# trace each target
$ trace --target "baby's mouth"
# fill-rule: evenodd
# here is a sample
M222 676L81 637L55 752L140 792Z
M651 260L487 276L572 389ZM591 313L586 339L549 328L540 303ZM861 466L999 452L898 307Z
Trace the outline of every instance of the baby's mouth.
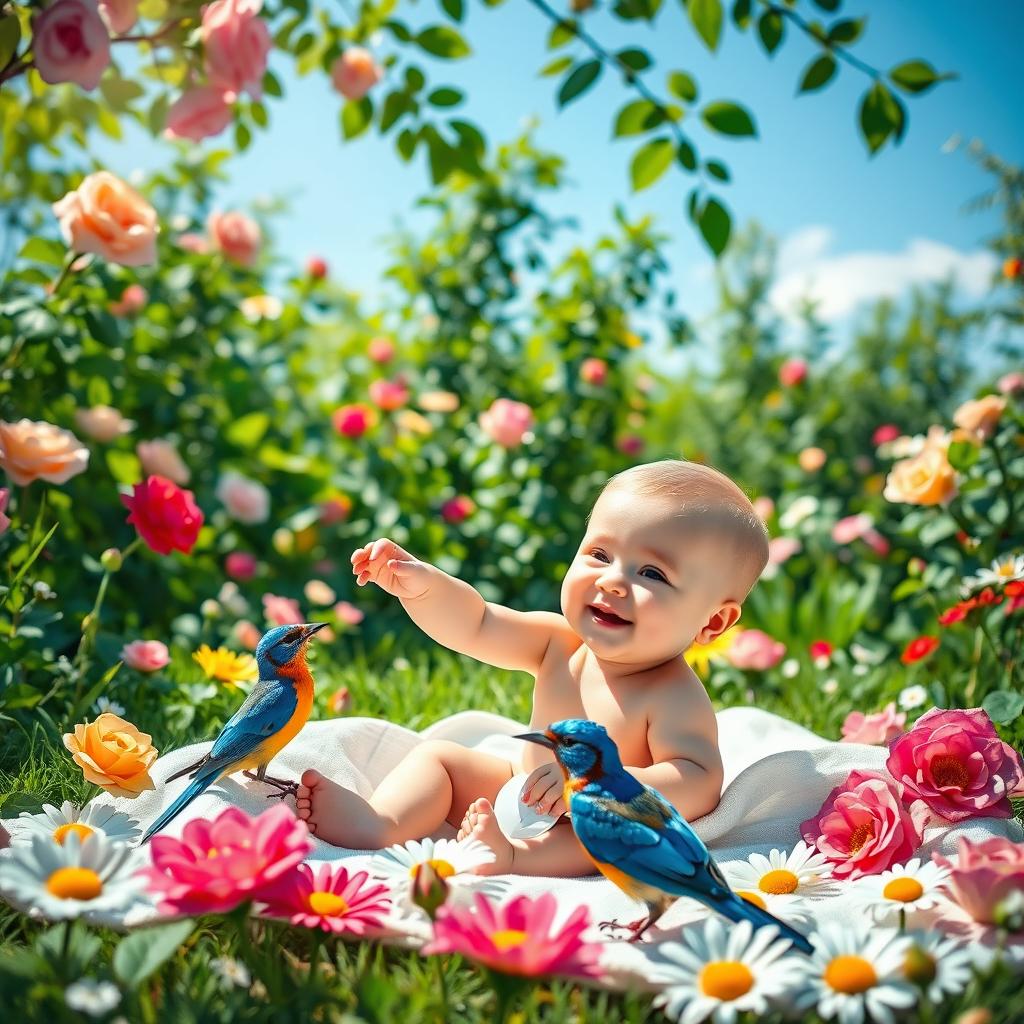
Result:
M622 626L631 624L629 621L610 611L594 605L588 605L587 608L594 619L604 625L611 626Z

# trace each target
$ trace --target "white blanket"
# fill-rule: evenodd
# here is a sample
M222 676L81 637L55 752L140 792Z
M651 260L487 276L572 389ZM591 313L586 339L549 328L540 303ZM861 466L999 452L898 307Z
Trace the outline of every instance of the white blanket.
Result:
M724 792L717 809L692 824L721 866L776 848L789 852L800 839L800 824L817 812L826 796L854 769L883 770L887 752L884 748L830 741L773 714L749 707L736 707L718 713L720 742L725 770ZM425 739L448 739L518 761L523 743L509 738L529 727L503 717L477 710L455 714L418 733L379 719L347 718L309 723L271 765L270 775L297 779L311 766L366 797L403 755ZM564 917L580 904L589 905L594 920L635 920L643 910L602 877L552 878L501 876L502 896L555 892ZM210 744L199 744L164 754L151 770L157 788L134 799L103 796L97 799L131 815L145 828L175 798L188 781L183 778L165 789L161 781L205 753ZM267 808L269 787L236 775L215 784L165 829L167 835L179 835L188 819L213 816L231 804L255 815ZM1017 821L981 817L956 827L930 827L918 856L929 859L934 851L953 856L959 835L978 842L994 834L1024 840L1024 832ZM617 941L614 961L620 985L633 987L650 975L640 948ZM820 921L848 916L848 898L838 886L839 894L809 902L809 922L798 925L806 932ZM679 927L707 913L697 902L681 899L662 920L654 937L677 936ZM342 860L355 869L369 866L370 852L341 849L316 839L310 862ZM430 935L426 919L412 913L392 921L396 935L417 946ZM134 912L119 924L131 926L155 918L154 911Z

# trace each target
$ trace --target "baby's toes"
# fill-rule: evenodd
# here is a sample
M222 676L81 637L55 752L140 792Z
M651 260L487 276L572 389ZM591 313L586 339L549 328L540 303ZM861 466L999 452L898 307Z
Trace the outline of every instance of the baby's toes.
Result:
M299 790L300 796L304 788L311 791L323 782L324 778L321 773L314 769L306 769L303 773Z

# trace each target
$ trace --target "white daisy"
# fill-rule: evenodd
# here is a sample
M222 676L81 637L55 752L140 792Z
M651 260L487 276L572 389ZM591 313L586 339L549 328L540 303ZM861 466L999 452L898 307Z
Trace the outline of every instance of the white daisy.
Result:
M101 696L96 701L93 707L95 712L99 714L108 712L120 717L125 715L126 711L125 707L105 696Z
M977 961L976 955L954 939L944 936L941 932L930 931L911 933L913 944L908 951L903 966L903 977L922 988L931 1002L938 1003L963 991L972 976L972 967Z
M69 985L65 991L65 1002L69 1008L95 1017L104 1016L121 1002L121 992L117 985L109 981L98 981L88 978L83 978Z
M395 844L375 855L372 866L374 873L407 891L419 865L429 863L440 877L453 884L476 880L475 869L495 860L495 855L488 846L476 839L451 840L447 839L433 840L428 838L421 840L410 840L403 844Z
M894 1009L905 1009L915 1003L916 991L901 973L912 940L891 929L865 930L831 922L824 924L810 939L816 950L804 965L803 988L795 998L798 1009L814 1007L823 1018L837 1017L841 1024L862 1024L866 1017L882 1024L894 1024Z
M248 988L251 983L251 974L245 964L231 957L220 957L210 960L210 966L221 980L223 987L228 988L235 987Z
M790 948L789 940L780 937L775 925L754 930L749 921L727 925L716 915L683 932L683 942L665 942L656 949L653 967L657 982L667 987L655 997L654 1005L663 1008L668 1017L682 1024L695 1024L711 1017L716 1024L732 1024L740 1013L750 1011L759 1016L767 1011L770 1003L784 1003L799 984L800 972L797 958L783 956Z
M867 908L878 921L893 920L901 911L928 910L943 901L943 892L950 870L930 861L922 862L921 858L914 858L903 865L896 865L880 874L863 876L852 883L847 890L854 901L860 906Z
M32 916L55 920L76 918L84 914L123 912L137 902L146 900L143 890L143 881L135 873L140 865L140 856L137 850L125 844L111 842L104 836L95 833L81 840L76 832L69 832L61 845L41 835L33 837L31 846L12 847L7 855L0 860L0 892L13 905Z
M907 710L911 710L924 705L928 700L928 693L924 686L917 684L905 688L901 691L898 697L898 701L900 708Z
M29 845L35 835L40 835L49 838L62 845L69 833L76 833L82 841L91 834L102 834L111 842L130 843L141 836L141 829L136 821L123 812L116 811L111 806L92 802L81 808L69 801L64 801L59 809L49 804L44 804L41 813L21 812L17 821L11 823L11 845Z
M830 894L832 885L831 880L832 866L823 855L800 840L789 854L774 848L767 857L758 853L751 854L746 861L732 863L722 868L734 889L752 891L763 897L772 896L804 897Z
M1024 555L1017 555L1010 553L1001 556L992 561L990 567L981 569L973 576L965 577L962 581L962 596L968 596L973 590L981 590L988 586L1001 587L1012 581L1024 580Z

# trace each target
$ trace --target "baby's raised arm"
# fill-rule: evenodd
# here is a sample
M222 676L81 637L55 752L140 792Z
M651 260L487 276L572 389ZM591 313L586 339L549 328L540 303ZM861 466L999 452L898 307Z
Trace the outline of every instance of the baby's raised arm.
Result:
M522 612L488 602L470 585L417 558L387 538L379 538L353 552L351 561L359 586L371 581L399 599L412 620L437 642L451 649L497 667L537 674L553 635L568 628L562 615L544 611Z

